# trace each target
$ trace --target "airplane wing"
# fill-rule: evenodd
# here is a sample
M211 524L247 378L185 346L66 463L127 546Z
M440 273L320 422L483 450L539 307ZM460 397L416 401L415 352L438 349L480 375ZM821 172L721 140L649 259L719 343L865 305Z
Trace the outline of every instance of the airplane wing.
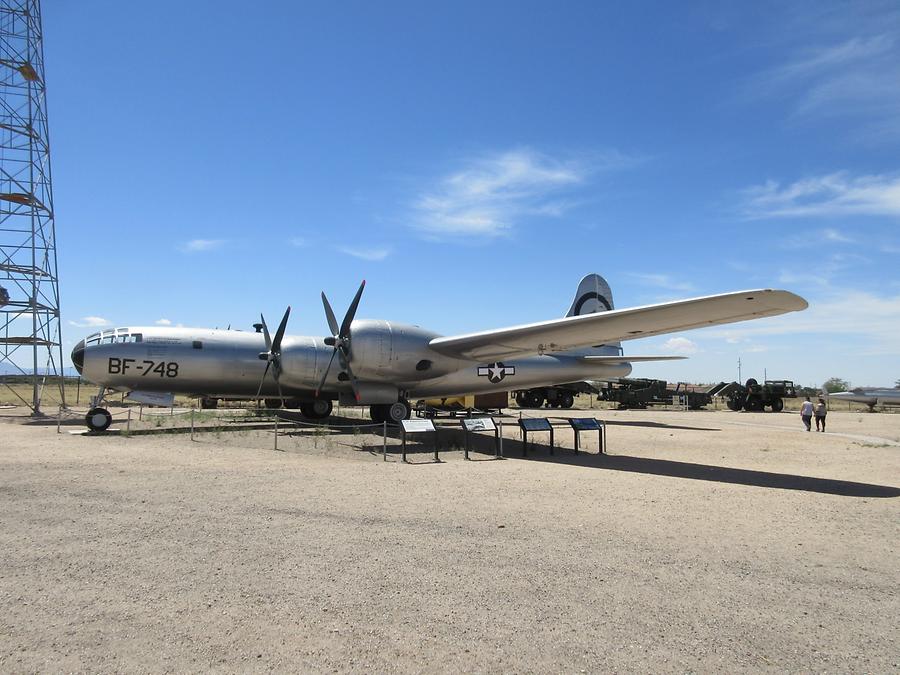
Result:
M441 354L484 362L528 355L559 352L612 342L628 340L776 315L804 309L809 305L803 298L784 290L761 289L723 294L633 308L620 309L456 336L434 338L429 346Z

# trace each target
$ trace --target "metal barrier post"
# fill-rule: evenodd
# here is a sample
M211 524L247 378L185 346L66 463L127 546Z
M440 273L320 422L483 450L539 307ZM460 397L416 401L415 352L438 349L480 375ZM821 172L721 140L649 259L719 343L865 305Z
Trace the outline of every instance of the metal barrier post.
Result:
M464 459L469 461L470 433L468 430L464 430L464 436L465 440L464 447Z
M128 409L127 427L126 429L127 433L130 433L131 422L132 412L131 408Z
M59 435L61 432L61 427L62 405L59 405L58 408L57 432Z
M437 429L435 429L434 436L434 458L435 462L439 462L439 455L438 434Z
M143 404L141 404L139 408L139 421L143 421L142 420Z
M383 420L383 461L387 462L386 461L387 437L387 422Z
M191 412L190 427L191 441L195 440L194 439L194 410L192 407Z
M276 415L274 423L274 450L278 451L278 419Z
M401 425L402 437L402 460L405 464L407 461L407 453L406 436L406 432Z
M503 457L503 445L502 447L503 439L503 424L502 419L499 424L499 428L498 437L499 441L497 449L497 457Z

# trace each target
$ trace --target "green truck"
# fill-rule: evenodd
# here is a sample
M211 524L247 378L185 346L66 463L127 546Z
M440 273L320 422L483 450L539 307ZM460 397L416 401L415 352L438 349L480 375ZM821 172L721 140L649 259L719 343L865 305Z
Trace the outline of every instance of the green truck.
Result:
M734 411L744 410L751 412L758 412L768 409L774 412L780 412L784 407L784 399L797 397L795 385L792 381L784 380L767 380L761 385L755 378L749 378L743 386L737 382L726 383L722 382L711 390L709 395L724 397L728 408Z

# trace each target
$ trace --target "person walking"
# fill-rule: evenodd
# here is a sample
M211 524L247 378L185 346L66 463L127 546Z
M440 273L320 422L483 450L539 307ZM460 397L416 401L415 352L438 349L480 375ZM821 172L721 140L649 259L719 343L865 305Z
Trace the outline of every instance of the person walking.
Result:
M826 404L823 398L819 398L814 410L817 431L825 432L825 429L827 410Z
M811 432L811 422L814 412L813 405L811 402L809 397L807 396L804 402L801 406L800 415L807 432Z

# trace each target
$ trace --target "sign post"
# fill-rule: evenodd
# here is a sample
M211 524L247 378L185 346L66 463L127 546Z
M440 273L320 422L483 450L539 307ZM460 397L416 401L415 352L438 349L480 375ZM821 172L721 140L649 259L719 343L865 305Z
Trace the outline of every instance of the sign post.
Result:
M495 438L495 455L499 458L499 432L492 418L488 417L484 418L467 418L460 421L465 434L464 459L469 461L470 439L470 435L475 432L484 431L493 431Z
M436 431L432 419L410 419L406 420L401 420L402 442L402 462L407 463L407 434L431 432L435 433L435 444L434 449L435 461L439 461L438 449L437 444Z

